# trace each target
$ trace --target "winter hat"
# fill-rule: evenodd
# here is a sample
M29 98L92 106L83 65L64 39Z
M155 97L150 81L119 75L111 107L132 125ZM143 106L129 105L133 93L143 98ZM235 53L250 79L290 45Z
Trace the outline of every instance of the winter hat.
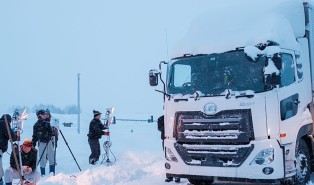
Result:
M27 146L32 147L32 140L30 139L25 139L23 143L24 146Z
M36 115L39 116L41 114L45 114L45 110L41 109L37 110L36 111Z
M99 116L97 115L103 114L101 112L94 110L93 111L94 117Z
M3 114L3 117L2 115L1 120L5 120L4 117L6 117L7 122L10 123L11 121L11 116L8 114Z
M47 109L45 110L45 114L50 115L50 111L51 110Z

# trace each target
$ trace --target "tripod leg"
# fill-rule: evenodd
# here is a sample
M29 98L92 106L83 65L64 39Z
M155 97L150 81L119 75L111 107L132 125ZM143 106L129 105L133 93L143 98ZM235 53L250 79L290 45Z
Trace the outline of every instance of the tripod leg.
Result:
M37 167L41 161L42 158L47 148L49 141L45 146L45 147L42 153L41 154L41 155L37 164Z
M101 163L102 164L103 164L105 160L107 164L109 160L109 150L107 144L106 146L106 141L103 145L105 152L106 153L102 155L103 157L103 159Z
M68 148L70 152L78 167L80 171L82 171L77 161L70 148L60 128L59 132L60 131L62 137Z

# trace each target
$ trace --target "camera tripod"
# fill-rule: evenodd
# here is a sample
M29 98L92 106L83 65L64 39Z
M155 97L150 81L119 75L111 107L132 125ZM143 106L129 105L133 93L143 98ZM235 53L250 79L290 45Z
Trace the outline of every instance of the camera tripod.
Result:
M100 164L107 164L105 165L110 166L116 162L116 158L112 151L111 150L112 142L110 140L110 134L109 127L112 120L110 119L110 115L113 111L113 108L109 109L107 109L106 116L106 120L105 124L107 127L107 132L106 130L104 134L107 138L107 140L103 143L103 147L105 151L105 154L102 155L103 159ZM114 159L112 162L110 159L110 153L111 153Z
M112 142L110 141L109 128L107 133L106 131L105 134L108 133L107 138L107 140L103 143L103 147L105 152L106 153L102 155L103 157L103 159L100 164L106 164L106 166L110 166L116 162L116 158L114 154L112 152L110 147L112 146ZM110 153L111 153L114 159L113 158L113 162L110 158Z

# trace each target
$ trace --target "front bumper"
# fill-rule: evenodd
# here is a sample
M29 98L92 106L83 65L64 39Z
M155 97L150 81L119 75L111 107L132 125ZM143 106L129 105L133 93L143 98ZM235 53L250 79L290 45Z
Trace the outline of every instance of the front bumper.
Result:
M166 164L170 164L168 166L169 169L166 169L166 173L172 176L176 177L193 178L197 177L200 179L209 179L232 180L237 181L237 179L241 181L251 181L255 182L268 181L266 182L273 181L284 178L284 160L283 149L276 140L272 139L257 141L251 141L250 145L254 145L253 149L246 159L241 165L236 167L232 167L228 166L222 167L200 166L190 165L183 161L179 154L175 148L175 141L167 139L165 141L165 147L170 148L171 150L177 158L179 162L174 162L166 160ZM250 165L250 164L261 150L269 148L274 148L274 160L270 164L264 165ZM273 172L267 175L263 173L263 169L267 167L272 168Z

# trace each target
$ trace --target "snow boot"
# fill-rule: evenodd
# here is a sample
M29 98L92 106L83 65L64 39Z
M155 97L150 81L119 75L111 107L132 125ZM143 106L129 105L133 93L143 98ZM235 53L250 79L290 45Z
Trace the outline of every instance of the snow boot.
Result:
M53 173L54 176L55 174L55 166L54 165L50 165L49 168L49 173Z
M93 158L89 160L89 164L95 165L96 161L96 160L97 159Z
M45 168L40 167L41 175L41 176L45 176Z
M175 178L175 182L178 183L180 183L180 178Z
M165 180L165 182L169 182L173 181L173 177L167 177Z

